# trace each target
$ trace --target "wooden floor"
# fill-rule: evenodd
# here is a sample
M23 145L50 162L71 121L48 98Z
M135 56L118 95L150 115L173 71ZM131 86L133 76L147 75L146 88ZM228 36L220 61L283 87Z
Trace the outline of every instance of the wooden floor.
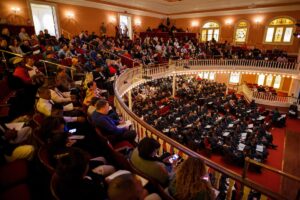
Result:
M287 129L286 135L286 139L284 157L283 167L283 171L294 175L298 177L300 177L300 133L298 132L292 132L288 130ZM282 178L281 189L282 187L282 194L290 199L294 199L297 195L298 190L300 190L300 183L298 183L288 178Z

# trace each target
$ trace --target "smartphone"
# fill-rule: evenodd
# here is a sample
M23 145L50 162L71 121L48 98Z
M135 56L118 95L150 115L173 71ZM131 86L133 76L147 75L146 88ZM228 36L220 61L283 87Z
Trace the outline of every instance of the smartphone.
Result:
M180 157L176 154L174 154L170 159L169 157L169 162L172 163L178 159Z
M77 129L75 127L74 129L70 129L69 132L71 134L72 134L76 133Z
M209 181L209 177L210 176L206 175L202 177L204 178L203 179L207 181Z

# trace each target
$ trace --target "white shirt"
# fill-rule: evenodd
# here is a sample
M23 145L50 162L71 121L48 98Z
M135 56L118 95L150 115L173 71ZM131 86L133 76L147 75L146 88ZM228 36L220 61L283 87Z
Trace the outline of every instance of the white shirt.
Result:
M51 116L52 111L52 107L53 103L49 100L40 98L39 99L37 103L36 107L38 111L46 116ZM68 117L64 116L63 119L64 117L65 122L75 122L77 121L77 117ZM68 111L73 110L73 105L71 106L68 106L71 104L67 104L69 105L63 107L63 111ZM72 107L72 110L71 108Z
M66 94L61 92L55 88L56 89L52 90L50 89L51 96L51 100L52 100L56 103L64 103L73 101L71 99L71 97Z

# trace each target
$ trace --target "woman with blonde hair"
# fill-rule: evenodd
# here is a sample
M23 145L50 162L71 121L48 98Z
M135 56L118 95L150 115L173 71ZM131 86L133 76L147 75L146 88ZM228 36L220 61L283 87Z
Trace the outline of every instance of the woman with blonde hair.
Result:
M206 171L204 162L202 160L190 157L179 165L176 170L175 174L172 178L168 190L171 196L178 200L210 200L215 199L211 186L208 180L205 180Z

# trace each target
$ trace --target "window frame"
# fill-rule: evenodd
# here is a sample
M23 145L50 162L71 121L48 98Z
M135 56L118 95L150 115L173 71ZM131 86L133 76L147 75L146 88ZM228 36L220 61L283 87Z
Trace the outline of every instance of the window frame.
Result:
M292 28L292 33L295 31L295 20L292 18L288 16L277 16L279 17L272 18L265 27L264 35L263 40L263 44L278 45L292 45L294 40L293 33L292 35L291 33L291 38L289 42L284 42L284 38L286 31L287 28ZM294 22L294 24L292 25L270 25L273 21L278 19L281 18L285 18L290 20ZM275 42L275 37L277 29L277 28L281 28L279 27L283 27L283 33L280 42ZM267 33L269 28L274 28L273 37L272 35L272 40L271 42L267 42L266 39Z
M215 32L215 31L217 28L219 32L218 37L218 39L215 38L216 42L219 42L220 41L221 31L221 26L219 22L213 20L209 20L204 23L203 24L201 27L200 32L200 42L202 42L211 41L209 40L208 39L208 30L212 30L212 38L214 38ZM219 26L218 27L214 27L204 28L204 25L208 23L215 23ZM205 39L205 41L203 39L203 33L202 35L203 30L206 30Z
M241 19L243 20L239 20L235 26L234 35L234 43L237 44L243 44L247 43L249 34L250 24L247 20ZM247 29L246 32L245 40L244 42L236 41L237 30L242 28L246 28ZM248 25L244 27L238 25L242 22L244 22Z

